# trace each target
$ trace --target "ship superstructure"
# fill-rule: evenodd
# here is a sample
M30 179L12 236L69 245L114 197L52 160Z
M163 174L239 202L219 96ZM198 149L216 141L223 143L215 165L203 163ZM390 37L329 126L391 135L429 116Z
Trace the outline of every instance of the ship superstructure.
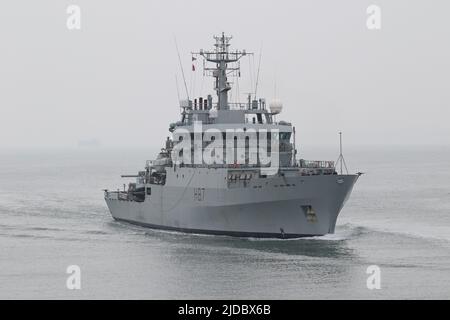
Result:
M203 59L203 75L213 77L215 96L209 95L180 101L181 120L168 126L173 137L168 137L163 148L155 160L147 161L145 168L136 175L123 177L136 177L136 183L130 183L126 191L105 191L105 199L114 219L148 227L186 232L258 237L277 237L286 238L320 235L334 232L337 217L349 195L359 174L337 174L334 161L314 161L298 160L295 144L295 129L290 122L276 121L275 117L282 112L282 104L278 99L267 104L265 99L249 94L246 101L231 103L228 98L231 87L230 76L240 77L240 59L248 55L246 51L230 50L231 37L223 35L215 37L215 49L210 51L201 50L192 54Z

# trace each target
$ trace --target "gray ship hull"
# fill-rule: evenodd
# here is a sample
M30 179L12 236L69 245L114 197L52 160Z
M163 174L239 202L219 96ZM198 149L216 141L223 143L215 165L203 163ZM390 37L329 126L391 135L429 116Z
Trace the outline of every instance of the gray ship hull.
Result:
M146 196L144 201L140 202L120 199L120 193L109 193L104 197L114 219L138 225L152 228L204 234L225 235L244 237L267 237L288 238L323 235L334 232L338 215L349 196L359 175L325 175L303 176L288 172L282 176L259 178L231 184L226 179L228 173L226 169L197 169L179 168L178 171L169 171L167 185L148 185L151 194Z

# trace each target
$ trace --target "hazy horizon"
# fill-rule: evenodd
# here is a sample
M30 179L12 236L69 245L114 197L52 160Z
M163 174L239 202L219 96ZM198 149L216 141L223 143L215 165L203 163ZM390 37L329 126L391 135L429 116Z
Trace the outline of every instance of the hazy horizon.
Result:
M181 98L184 91L174 40L176 36L191 97L212 93L212 78L202 79L201 61L197 62L197 72L191 72L191 51L212 48L212 36L223 31L234 36L231 47L255 53L252 70L255 75L261 45L263 49L258 94L270 101L275 95L284 102L284 111L277 119L291 121L297 130L297 145L338 147L338 131L344 131L344 146L385 145L450 146L449 110L450 94L448 77L450 73L450 21L446 18L450 3L443 1L368 1L364 0L326 1L228 1L226 8L218 1L85 1L44 1L12 1L3 3L0 12L0 88L0 148L55 148L76 147L80 144L92 147L134 147L153 148L162 147L170 124L180 119L175 79L177 75ZM81 7L81 30L68 30L66 26L66 8L73 4ZM381 30L368 30L366 8L374 3L381 8ZM249 62L244 59L240 81L240 100L245 101L244 93L250 90Z

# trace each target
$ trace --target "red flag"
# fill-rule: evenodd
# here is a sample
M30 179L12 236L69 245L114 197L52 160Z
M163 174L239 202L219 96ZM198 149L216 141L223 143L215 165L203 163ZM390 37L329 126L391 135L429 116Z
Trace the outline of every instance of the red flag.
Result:
M193 63L192 66L192 71L195 71L195 67Z

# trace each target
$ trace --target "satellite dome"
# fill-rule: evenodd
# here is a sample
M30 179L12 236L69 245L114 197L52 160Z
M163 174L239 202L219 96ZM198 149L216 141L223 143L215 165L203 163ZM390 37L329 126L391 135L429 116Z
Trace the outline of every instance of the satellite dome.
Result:
M277 99L273 99L269 104L270 110L273 114L277 114L281 113L283 106L281 100Z

